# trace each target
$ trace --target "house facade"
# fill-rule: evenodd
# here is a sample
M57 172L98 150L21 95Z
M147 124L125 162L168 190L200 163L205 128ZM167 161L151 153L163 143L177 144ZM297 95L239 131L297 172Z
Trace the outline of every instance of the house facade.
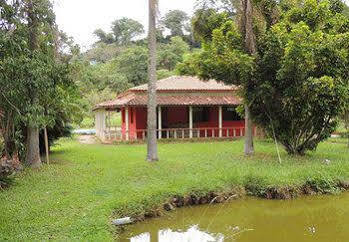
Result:
M229 138L240 137L244 135L244 122L236 112L236 107L241 104L242 100L237 93L238 87L225 85L214 80L207 81L203 81L195 77L181 76L175 76L157 81L157 135L158 139L180 139L203 138ZM94 110L95 113L96 135L104 141L109 141L118 140L122 141L137 140L144 140L147 136L147 85L142 85L130 89L118 96L114 99L97 105ZM112 127L111 122L111 115L116 112L121 112L121 123L120 127Z

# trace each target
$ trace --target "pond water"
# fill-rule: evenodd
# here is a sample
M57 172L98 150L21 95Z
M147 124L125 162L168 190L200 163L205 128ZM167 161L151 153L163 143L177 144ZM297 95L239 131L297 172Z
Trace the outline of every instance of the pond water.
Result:
M247 198L222 204L206 205L181 208L169 213L163 217L150 219L140 223L129 226L121 236L121 241L142 242L173 242L186 241L184 242L233 241L241 242L250 241L255 241L300 242L305 241L328 242L336 242L349 241L349 193L345 193L337 196L315 196L286 201L272 200L264 200L252 198Z

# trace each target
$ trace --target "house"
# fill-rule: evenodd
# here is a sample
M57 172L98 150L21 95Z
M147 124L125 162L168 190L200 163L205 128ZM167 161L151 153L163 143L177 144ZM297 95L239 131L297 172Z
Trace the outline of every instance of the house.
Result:
M241 99L238 95L238 88L234 86L225 85L214 80L207 81L203 81L195 77L181 76L175 76L157 81L157 135L158 139L180 139L203 138L230 138L239 137L244 135L244 120L236 113L236 107L241 104ZM94 108L96 120L96 135L105 141L118 140L124 141L145 139L147 135L147 84L132 88L118 96L114 99L100 104ZM121 127L111 127L110 116L116 112L121 112Z

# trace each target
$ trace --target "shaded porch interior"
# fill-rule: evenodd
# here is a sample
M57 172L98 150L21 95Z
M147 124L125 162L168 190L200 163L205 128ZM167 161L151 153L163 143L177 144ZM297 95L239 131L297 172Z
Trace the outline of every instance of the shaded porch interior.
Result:
M240 117L236 111L236 106L159 106L157 109L157 135L158 139L199 138L218 138L239 137L244 135L244 120ZM105 110L105 125L99 125L103 131L97 133L102 133L102 139L111 140L138 140L145 139L147 135L147 107L121 107L123 108L112 110ZM121 112L121 126L115 127L110 121L111 114L117 112ZM98 118L96 114L96 125Z

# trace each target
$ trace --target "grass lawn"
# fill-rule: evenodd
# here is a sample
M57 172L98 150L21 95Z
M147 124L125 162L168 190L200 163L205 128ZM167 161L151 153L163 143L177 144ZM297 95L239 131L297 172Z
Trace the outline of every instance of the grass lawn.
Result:
M116 230L109 224L112 216L131 214L136 214L162 202L173 195L183 195L193 191L202 192L217 190L228 190L237 185L243 186L252 181L256 181L262 186L290 186L303 184L307 181L335 182L349 178L349 151L344 143L328 142L321 144L316 153L311 153L304 157L289 157L282 151L282 165L278 164L274 143L260 141L256 142L256 155L249 159L242 155L243 141L204 143L159 144L160 162L152 164L145 162L145 145L121 145L117 146L97 145L82 145L73 140L62 140L60 146L53 148L52 165L44 165L40 171L27 170L16 176L15 183L11 188L0 193L0 240L13 240L20 241L53 239L58 240L106 241L115 239ZM330 165L323 165L324 158L331 160Z

